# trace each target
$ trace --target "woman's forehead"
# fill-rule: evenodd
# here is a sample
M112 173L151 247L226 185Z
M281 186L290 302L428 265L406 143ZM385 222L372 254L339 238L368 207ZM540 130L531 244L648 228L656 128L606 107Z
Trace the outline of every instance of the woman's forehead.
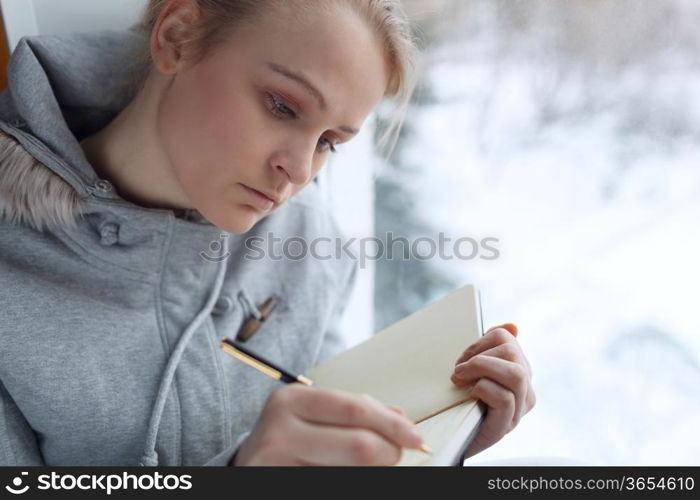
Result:
M388 74L388 66L384 49L375 34L359 16L341 17L322 11L314 14L315 18L304 21L296 19L281 19L273 15L265 16L256 26L248 25L234 34L227 44L232 57L244 60L249 68L259 74L270 74L289 78L306 88L322 107L333 92L333 88L352 88L354 94L361 93L381 97L386 89Z

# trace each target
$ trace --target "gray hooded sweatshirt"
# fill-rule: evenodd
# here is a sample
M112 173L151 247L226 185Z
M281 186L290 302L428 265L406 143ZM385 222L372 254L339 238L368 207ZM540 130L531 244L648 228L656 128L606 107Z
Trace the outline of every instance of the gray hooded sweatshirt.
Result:
M0 95L0 416L0 466L48 465L163 466L225 465L253 427L269 395L281 385L219 349L222 337L234 338L244 321L271 295L279 300L273 313L246 346L294 372L305 373L317 362L345 348L336 327L355 279L356 263L350 258L259 258L271 235L283 241L293 238L343 238L313 182L242 236L225 232L210 223L195 210L148 209L123 199L106 179L100 179L82 152L79 141L105 126L134 96L133 50L142 50L148 39L133 26L130 30L23 38L13 53L9 69L9 88ZM250 237L264 238L266 244L250 246Z

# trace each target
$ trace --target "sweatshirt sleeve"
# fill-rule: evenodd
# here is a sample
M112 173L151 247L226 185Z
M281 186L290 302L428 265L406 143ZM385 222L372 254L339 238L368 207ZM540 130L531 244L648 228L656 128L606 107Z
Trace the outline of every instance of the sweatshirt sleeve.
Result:
M0 466L45 466L35 434L1 381L0 382Z

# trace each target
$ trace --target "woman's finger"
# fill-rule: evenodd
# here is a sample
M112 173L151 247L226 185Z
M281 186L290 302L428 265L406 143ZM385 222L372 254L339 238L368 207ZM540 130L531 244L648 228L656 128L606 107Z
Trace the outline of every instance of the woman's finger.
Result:
M517 337L518 333L518 328L515 324L511 323L504 323L506 324L499 325L495 327L489 328L488 332L489 331L495 328L503 328L509 331L513 337Z
M488 378L504 387L512 393L515 405L514 422L516 426L524 412L525 402L528 393L529 377L525 367L519 364L496 357L480 355L469 359L456 367L452 377L452 382L459 386L471 384L482 378Z
M359 428L342 427L316 424L301 420L297 420L298 425L294 434L295 452L300 465L319 465L340 466L344 465L371 466L393 465L398 462L401 457L401 447L370 430Z
M325 389L300 387L298 392L303 393L295 400L293 412L300 418L312 423L327 425L362 428L373 431L399 446L410 448L418 448L422 443L422 438L415 426L409 419L386 406L371 396L365 395L358 395Z
M513 393L493 380L482 378L476 384L472 392L473 397L482 401L488 406L486 418L480 427L477 435L467 451L467 455L471 456L496 443L513 428L512 423L515 410L515 404Z
M496 327L489 331L466 349L458 358L455 363L455 366L484 351L508 342L517 342L511 333L507 329Z
M401 408L391 405L387 405L388 408L396 413L400 415L405 416L405 411Z
M526 405L526 409L524 413L531 411L534 407L536 403L536 397L532 384L529 384L528 388L528 392L525 405Z
M496 357L509 361L517 363L525 367L527 370L529 378L532 378L532 373L531 366L518 342L506 342L508 343L501 344L487 350L483 351L480 355Z

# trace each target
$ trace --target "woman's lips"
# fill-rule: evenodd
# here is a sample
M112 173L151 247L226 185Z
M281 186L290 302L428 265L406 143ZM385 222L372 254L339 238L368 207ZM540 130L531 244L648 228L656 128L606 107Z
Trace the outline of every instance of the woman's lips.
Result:
M262 210L267 210L271 209L274 205L275 201L258 191L243 184L241 184L249 194L255 205Z

